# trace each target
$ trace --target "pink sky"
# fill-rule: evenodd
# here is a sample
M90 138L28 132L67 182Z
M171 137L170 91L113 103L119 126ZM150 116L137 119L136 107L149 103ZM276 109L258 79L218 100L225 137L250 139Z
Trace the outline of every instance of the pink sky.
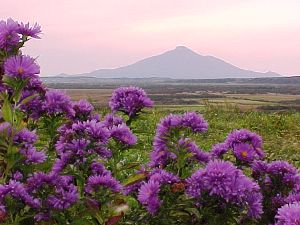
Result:
M129 64L149 56L155 55L174 48L179 45L184 45L203 55L213 55L242 68L263 72L271 70L286 75L300 74L300 0L294 0L136 0L53 0L49 1L39 0L11 0L1 2L0 14L2 19L10 17L19 21L28 22L37 22L42 25L43 33L42 40L34 40L29 43L24 53L37 57L42 69L42 74L53 75L64 73L73 74L87 72L102 68L113 68Z

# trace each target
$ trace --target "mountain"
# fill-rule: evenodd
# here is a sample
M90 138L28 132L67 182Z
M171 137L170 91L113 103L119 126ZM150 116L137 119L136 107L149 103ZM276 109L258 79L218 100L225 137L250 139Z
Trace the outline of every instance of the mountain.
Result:
M165 52L165 53L147 58L130 65L113 69L102 69L89 73L83 74L79 74L79 76L85 76L103 78L139 78L156 77L163 78L184 79L188 78L193 79L208 79L231 78L246 78L269 77L277 77L282 75L272 72L262 73L241 69L222 60L212 56L203 56L195 52L184 46L178 46L173 50Z

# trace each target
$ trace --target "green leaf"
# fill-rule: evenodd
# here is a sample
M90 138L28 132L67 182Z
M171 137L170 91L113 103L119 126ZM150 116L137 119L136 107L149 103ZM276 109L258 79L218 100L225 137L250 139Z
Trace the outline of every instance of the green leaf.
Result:
M195 215L197 218L198 219L202 218L201 217L200 212L195 208L185 208L185 211L189 212L191 214Z
M4 101L3 106L1 110L2 111L2 115L5 121L10 122L12 125L13 121L13 109L10 103L7 98Z
M145 173L141 173L139 174L135 174L130 176L123 184L125 186L127 186L133 184L142 180L147 177L147 174Z
M16 88L17 84L16 79L12 78L8 76L4 75L2 79L5 84L14 89Z
M34 94L34 95L29 96L22 100L18 105L19 106L21 106L27 103L33 99L38 96L38 94Z
M119 169L121 170L125 170L135 168L140 166L142 164L139 162L131 162L133 163L129 163L125 165L124 165Z

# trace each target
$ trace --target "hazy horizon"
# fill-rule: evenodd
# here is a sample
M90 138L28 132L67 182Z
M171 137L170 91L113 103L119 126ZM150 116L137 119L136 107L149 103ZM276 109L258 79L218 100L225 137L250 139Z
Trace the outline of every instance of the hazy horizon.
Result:
M250 1L244 0L205 1L201 0L154 0L150 1L132 0L112 1L96 0L85 1L81 0L60 0L46 1L30 0L24 1L12 0L3 2L0 11L2 19L12 18L19 21L32 23L37 22L42 26L43 34L41 40L34 40L30 42L24 52L38 58L43 75L56 75L61 73L74 74L89 72L104 68L114 68L131 64L142 59L168 51L180 45L185 46L202 55L212 55L241 68L261 72L272 71L284 75L300 75L300 0L254 0Z

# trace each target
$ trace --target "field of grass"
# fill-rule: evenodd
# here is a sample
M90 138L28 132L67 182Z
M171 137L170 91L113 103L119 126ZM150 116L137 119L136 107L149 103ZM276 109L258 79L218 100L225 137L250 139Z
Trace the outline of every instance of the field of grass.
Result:
M171 113L183 113L187 111L196 111L202 113L207 121L209 122L210 128L208 132L200 137L196 137L199 145L204 149L209 151L212 145L218 142L222 142L228 133L234 129L245 128L258 133L263 137L265 150L269 160L282 159L287 160L300 167L300 113L294 110L272 111L268 111L258 110L260 106L273 107L279 106L283 102L296 101L300 99L300 95L280 94L271 93L265 94L226 94L219 92L214 93L210 92L205 94L197 92L169 93L170 91L162 90L162 94L154 93L149 95L155 102L156 106L152 109L141 115L142 118L132 124L133 128L139 139L138 145L129 150L128 156L133 158L128 160L147 162L148 158L148 153L150 152L156 125L161 118ZM67 93L71 96L73 100L78 100L82 98L87 98L100 110L101 114L107 112L106 107L113 89L68 89ZM188 100L193 102L185 104ZM181 101L175 102L179 99Z
M252 112L248 111L244 112L230 106L226 107L216 107L213 105L207 105L205 106L157 106L144 112L137 121L133 121L131 126L134 132L138 137L138 144L131 148L126 154L127 160L144 163L148 161L156 126L160 119L170 113L179 114L189 111L196 111L202 114L209 124L209 128L208 132L196 137L197 143L204 150L209 151L212 145L223 141L228 133L235 129L245 128L257 133L263 137L264 143L264 148L268 160L288 160L300 169L300 131L299 127L300 121L300 112ZM100 113L108 112L106 108L101 108Z
M251 110L262 110L260 111L269 110L295 110L300 111L300 95L269 93L249 93L245 94L237 93L237 94L215 91L217 92L209 91L197 91L197 89L189 91L185 90L177 90L168 86L168 87L155 90L150 89L145 91L149 92L149 97L155 101L155 105L167 106L180 105L184 106L188 105L189 106L203 106L207 104L207 102L214 105L224 107L224 105L230 105L238 108L244 111ZM100 88L98 89L66 89L67 94L71 96L73 100L78 100L82 98L86 98L98 106L107 106L110 97L113 89L107 88Z

